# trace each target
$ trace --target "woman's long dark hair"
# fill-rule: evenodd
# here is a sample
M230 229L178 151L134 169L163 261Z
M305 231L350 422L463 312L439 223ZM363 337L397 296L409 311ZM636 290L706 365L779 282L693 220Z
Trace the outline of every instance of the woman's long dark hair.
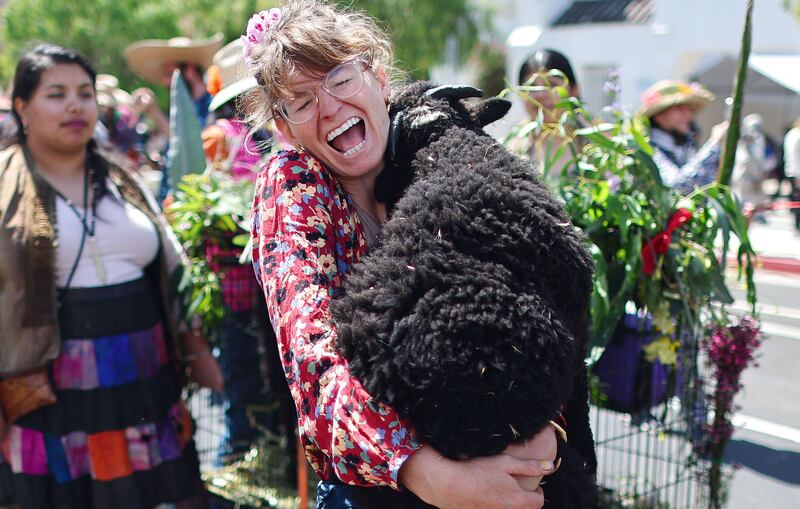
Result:
M574 72L570 63L566 56L555 50L546 48L538 50L527 57L520 68L518 79L518 84L523 86L530 75L542 69L549 71L552 70L557 70L563 73L568 80L570 86L574 87L578 85Z
M40 85L43 73L57 65L77 65L83 69L90 78L93 88L95 84L96 72L86 58L74 50L47 43L42 43L23 53L16 66L11 98L12 104L13 125L7 126L2 135L0 142L0 147L5 148L15 144L26 145L26 134L23 128L21 117L14 107L14 101L18 98L26 102L30 100ZM114 156L106 150L101 150L94 139L90 139L87 146L88 163L95 173L95 201L107 193L106 178L110 165L120 166L121 159Z

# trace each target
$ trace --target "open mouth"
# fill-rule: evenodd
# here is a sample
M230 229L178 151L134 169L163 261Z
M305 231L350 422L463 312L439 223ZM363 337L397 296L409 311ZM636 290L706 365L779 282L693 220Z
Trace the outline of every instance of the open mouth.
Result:
M330 146L345 156L350 156L359 152L365 146L365 124L363 120L357 117L352 117L336 128L327 134L327 141Z

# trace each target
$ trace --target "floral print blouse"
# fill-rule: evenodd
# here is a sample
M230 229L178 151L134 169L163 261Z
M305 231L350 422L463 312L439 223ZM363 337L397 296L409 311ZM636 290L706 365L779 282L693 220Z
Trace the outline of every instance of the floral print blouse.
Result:
M308 459L322 480L333 482L337 477L347 484L389 486L398 490L398 472L402 464L419 446L412 430L393 409L374 400L348 371L347 364L335 348L335 331L331 322L329 306L332 297L351 268L366 252L365 238L353 204L332 175L315 159L304 152L282 151L275 154L258 177L253 207L253 263L257 278L264 292L272 324L275 329L284 370L298 410L299 429Z

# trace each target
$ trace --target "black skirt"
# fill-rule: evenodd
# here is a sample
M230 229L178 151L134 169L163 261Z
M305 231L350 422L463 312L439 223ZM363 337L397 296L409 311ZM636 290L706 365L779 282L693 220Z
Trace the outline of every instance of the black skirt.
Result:
M61 330L61 352L50 368L50 377L58 402L25 415L8 428L0 457L0 503L17 503L23 509L85 509L89 508L150 509L162 504L175 504L178 508L202 507L203 497L191 418L181 399L181 375L172 354L173 350L155 296L147 280L141 280L98 288L80 288L59 292L59 323Z

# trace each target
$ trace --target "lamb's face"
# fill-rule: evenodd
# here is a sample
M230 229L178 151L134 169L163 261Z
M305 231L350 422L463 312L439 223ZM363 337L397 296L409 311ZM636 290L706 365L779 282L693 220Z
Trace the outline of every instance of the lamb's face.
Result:
M458 127L481 133L484 126L504 116L510 107L510 102L496 98L492 98L478 102L470 102L466 100L482 97L483 92L473 87L448 85L436 86L429 82L417 82L406 87L392 99L390 109L391 123L389 145L389 156L396 164L407 166L419 149L428 145L437 139L448 129Z
M413 161L419 151L441 137L449 129L460 128L487 136L481 129L486 125L504 116L512 104L504 99L492 98L478 102L469 102L465 100L482 97L483 92L473 87L448 85L439 86L423 81L410 84L400 89L390 101L389 115L391 122L387 152L387 164L376 182L376 195L380 201L388 204L390 209L413 179Z

